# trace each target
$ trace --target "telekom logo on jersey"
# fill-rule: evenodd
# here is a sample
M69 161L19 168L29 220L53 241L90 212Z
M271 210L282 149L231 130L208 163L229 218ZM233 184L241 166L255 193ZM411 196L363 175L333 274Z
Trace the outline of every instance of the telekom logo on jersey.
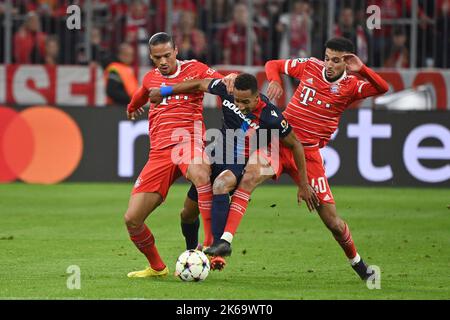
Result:
M450 130L441 124L433 123L425 123L414 127L407 134L397 157L401 157L404 165L409 174L419 181L430 183L439 183L450 179ZM372 123L373 111L363 109L358 111L358 118L357 123L349 123L346 129L341 127L341 131L346 131L347 137L351 139L356 139L357 153L357 168L362 178L372 182L381 182L396 179L391 163L374 165L374 141L381 141L385 140L387 145L392 137L392 125L387 123ZM134 145L137 138L148 133L148 122L143 120L135 123L128 121L120 121L119 126L118 172L119 177L130 177L134 175ZM330 146L326 146L321 151L325 164L327 178L333 177L340 169L341 158L338 152ZM445 161L441 166L428 167L423 163L424 160L432 160ZM206 133L208 141L212 141L208 137L221 135L219 129L209 129ZM425 146L421 144L428 139L433 139L440 142L440 146ZM335 139L340 132L336 131L331 139Z
M300 96L303 99L299 102L302 104L306 106L308 106L308 102L310 102L314 101L314 98L316 94L316 90L313 89L306 86L304 86L302 90L302 92ZM323 103L321 100L317 99L317 104L320 105ZM326 103L325 106L326 108L330 108L331 106L330 104Z

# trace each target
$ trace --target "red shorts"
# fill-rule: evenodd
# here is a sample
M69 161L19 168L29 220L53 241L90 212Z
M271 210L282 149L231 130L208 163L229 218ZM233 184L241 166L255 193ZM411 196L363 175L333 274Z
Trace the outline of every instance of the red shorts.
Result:
M149 192L147 193L155 192L160 194L164 201L168 193L170 187L176 179L177 179L182 175L186 177L188 168L194 158L205 157L204 148L203 144L185 143L187 144L179 144L173 147L166 148L161 150L150 150L149 158L136 181L133 189L132 194Z
M316 191L321 203L326 203L335 204L334 199L330 189L326 175L322 157L318 148L317 147L313 148L304 147L306 166L309 183ZM269 162L275 173L275 178L278 179L282 173L286 173L291 176L297 185L299 184L298 170L291 150L282 144L280 143L279 161L274 160L273 157L267 156L267 154L262 152L261 153Z

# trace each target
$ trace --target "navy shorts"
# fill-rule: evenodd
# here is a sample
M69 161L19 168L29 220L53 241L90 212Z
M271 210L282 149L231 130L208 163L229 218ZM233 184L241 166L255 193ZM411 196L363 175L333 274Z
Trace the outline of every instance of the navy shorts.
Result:
M243 175L243 171L245 167L245 164L219 164L213 163L211 166L211 182L213 183L216 178L223 172L227 170L229 170L234 174L237 179L237 183L236 187L239 183ZM196 202L198 202L198 196L196 188L192 183L187 195L190 199Z

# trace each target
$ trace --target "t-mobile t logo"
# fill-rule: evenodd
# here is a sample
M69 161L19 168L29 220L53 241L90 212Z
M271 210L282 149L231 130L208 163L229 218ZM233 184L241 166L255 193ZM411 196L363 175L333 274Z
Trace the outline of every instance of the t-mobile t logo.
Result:
M316 90L313 89L305 86L306 87L303 87L301 96L299 96L303 99L300 102L304 105L308 106L308 102L312 102L313 101L316 94Z

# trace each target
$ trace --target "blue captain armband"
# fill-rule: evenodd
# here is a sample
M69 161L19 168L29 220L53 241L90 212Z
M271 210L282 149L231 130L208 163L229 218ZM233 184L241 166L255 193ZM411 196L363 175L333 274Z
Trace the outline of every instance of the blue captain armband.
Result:
M160 88L160 94L165 97L171 95L173 92L173 86L165 86Z

